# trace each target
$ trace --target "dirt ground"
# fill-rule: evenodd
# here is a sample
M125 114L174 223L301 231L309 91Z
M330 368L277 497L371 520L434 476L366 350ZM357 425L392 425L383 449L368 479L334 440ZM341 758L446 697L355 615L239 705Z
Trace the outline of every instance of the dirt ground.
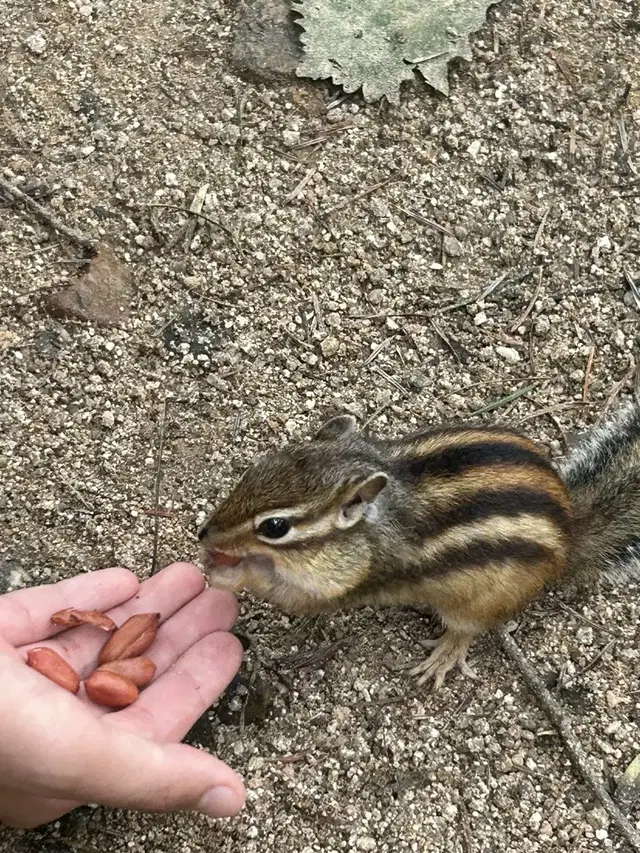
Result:
M126 308L116 326L58 317L49 296L76 278L80 250L0 194L0 465L2 469L0 591L120 563L148 574L153 553L155 465L164 398L167 402L161 497L159 560L197 559L196 525L257 451L310 433L325 415L347 409L380 434L398 434L423 423L469 419L517 424L561 455L567 438L629 393L640 311L629 281L640 281L640 19L637 3L626 0L512 0L491 9L487 26L474 38L474 61L451 70L451 98L440 98L418 81L404 89L400 108L367 105L326 85L287 79L253 83L231 71L230 50L239 12L232 0L76 0L46 3L0 0L0 174L29 192L65 223L110 244L133 280L118 293ZM220 755L247 778L248 806L238 818L221 823L195 816L149 816L88 807L38 832L0 832L0 849L8 851L190 853L353 851L580 851L626 849L571 768L551 727L490 637L479 643L472 658L483 679L474 684L455 674L436 696L416 688L398 666L420 655L419 641L434 629L418 611L366 611L305 623L244 599L238 629L251 640L239 691L200 722L189 738ZM611 787L640 748L640 589L631 585L571 605L551 594L524 614L518 640L564 704L595 766ZM208 188L200 223L180 212L205 184ZM251 702L238 713L248 684Z

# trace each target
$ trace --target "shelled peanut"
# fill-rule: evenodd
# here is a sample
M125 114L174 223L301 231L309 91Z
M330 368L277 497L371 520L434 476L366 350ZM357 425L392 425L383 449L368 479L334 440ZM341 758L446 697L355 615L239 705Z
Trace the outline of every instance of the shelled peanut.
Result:
M150 658L143 656L154 642L159 625L160 613L135 614L118 628L110 618L99 611L68 608L53 614L51 620L54 624L65 627L74 627L84 624L90 624L110 633L98 657L98 666L84 681L86 695L95 703L111 708L123 708L135 702L141 690L149 684L155 675L156 665ZM80 679L74 668L52 649L42 646L28 651L27 664L57 684L73 693L79 693Z

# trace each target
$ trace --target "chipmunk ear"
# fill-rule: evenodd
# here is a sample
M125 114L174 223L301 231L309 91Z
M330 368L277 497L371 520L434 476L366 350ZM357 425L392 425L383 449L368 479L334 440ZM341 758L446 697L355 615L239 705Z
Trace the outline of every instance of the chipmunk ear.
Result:
M356 419L351 415L341 415L331 419L324 424L315 435L315 440L320 441L329 441L334 440L348 436L356 431Z
M367 477L355 485L352 490L339 507L335 523L339 529L347 529L358 523L365 515L373 519L377 511L375 501L388 482L388 475L383 472L378 472Z

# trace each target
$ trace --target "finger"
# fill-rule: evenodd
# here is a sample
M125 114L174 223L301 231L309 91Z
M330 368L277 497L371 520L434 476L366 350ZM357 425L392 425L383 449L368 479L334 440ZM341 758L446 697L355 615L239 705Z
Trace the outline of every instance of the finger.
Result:
M71 606L81 609L109 609L134 596L139 586L138 578L130 571L123 568L110 568L95 571L52 584L10 592L0 597L0 634L14 646L37 642L65 630L51 623L50 618L53 613Z
M136 595L120 606L108 611L109 615L119 626L135 613L159 612L163 622L201 592L204 586L204 576L193 564L179 563L168 567L140 585ZM81 626L66 631L59 636L48 641L46 646L55 650L83 677L95 668L100 650L106 641L105 633L92 626ZM29 644L19 650L26 654Z
M0 788L0 823L16 828L31 829L57 819L81 804L77 801L36 797L11 789Z
M105 718L108 722L158 742L180 741L197 720L223 692L240 668L243 655L242 645L235 636L221 631L211 634L194 645L163 675L144 690L134 704Z
M229 631L235 622L238 612L238 605L234 595L221 590L208 589L189 602L160 627L156 639L148 653L157 667L155 681L160 676L196 643L213 632Z

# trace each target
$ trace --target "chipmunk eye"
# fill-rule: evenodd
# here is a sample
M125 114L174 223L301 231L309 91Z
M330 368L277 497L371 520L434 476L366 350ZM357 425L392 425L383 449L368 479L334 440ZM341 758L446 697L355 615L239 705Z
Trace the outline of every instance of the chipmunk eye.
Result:
M258 534L269 539L279 539L286 535L292 527L289 519L281 517L272 517L261 522L257 529Z

